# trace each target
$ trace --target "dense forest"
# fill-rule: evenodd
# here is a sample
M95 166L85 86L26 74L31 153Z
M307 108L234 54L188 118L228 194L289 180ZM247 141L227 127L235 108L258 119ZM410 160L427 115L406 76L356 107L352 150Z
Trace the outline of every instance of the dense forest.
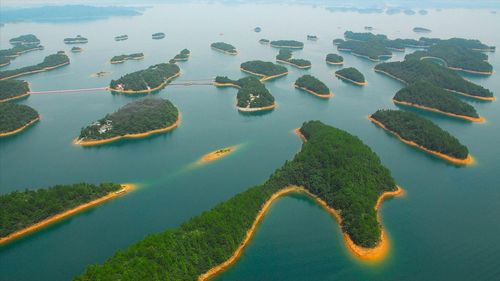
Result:
M110 60L110 63L115 64L119 63L123 63L127 60L139 60L144 58L144 54L142 53L134 53L128 55L126 54L115 56Z
M144 70L141 70L127 74L121 77L117 80L112 80L110 83L110 88L115 90L136 91L142 91L147 90L154 89L161 86L166 86L167 82L180 72L180 68L176 64L168 63L163 63L151 66Z
M0 80L0 102L4 101L4 100L12 98L23 95L29 92L30 90L29 85L26 81L18 80Z
M259 74L267 77L272 76L284 74L288 72L287 68L283 66L275 64L271 62L267 62L258 60L253 60L255 61L248 61L241 64L240 67L244 70Z
M10 64L11 59L7 57L0 56L0 67L5 66Z
M211 44L211 47L217 50L218 50L231 54L237 54L237 52L236 48L232 45L227 43L221 42L216 42Z
M25 34L27 35L23 35L10 39L9 42L14 45L36 45L40 44L40 41L35 35L31 34Z
M335 72L335 74L344 78L360 83L366 83L364 75L355 68L354 67L350 67L348 68L344 68L339 70Z
M292 49L300 48L300 49L304 47L304 43L299 41L293 40L274 40L276 41L271 41L270 44L272 47L281 48L294 48Z
M178 120L179 116L178 110L169 100L151 97L141 98L125 105L112 114L108 114L103 118L82 129L78 140L83 141L87 141L107 139L128 134L144 133L153 130L165 128L172 125Z
M333 64L339 64L343 63L344 59L343 57L337 54L331 53L326 55L326 62Z
M319 95L328 95L331 93L329 88L321 81L315 77L310 75L304 75L296 80L295 85L295 86L309 90Z
M493 69L492 65L487 62L488 57L486 54L463 47L444 44L436 44L438 45L433 45L424 51L417 51L411 54L406 55L405 60L414 59L420 59L426 57L436 57L445 61L447 67L457 68L474 71L491 73Z
M43 50L44 47L38 44L18 44L13 47L9 49L4 49L0 50L0 66L9 64L11 60L20 55L27 52L37 50Z
M379 61L381 57L388 57L392 56L392 52L380 41L364 41L348 40L340 43L337 46L339 51L347 51L351 52L356 55L361 55L359 56L367 57L374 61Z
M404 88L397 92L393 99L397 101L408 102L414 104L437 109L444 112L476 118L480 118L474 107L458 98L453 94L428 82L423 81L419 81Z
M459 92L466 93L473 96L484 97L493 97L493 93L489 90L484 88L465 79L452 70L443 67L431 62L418 60L407 60L400 62L393 62L377 64L375 70L387 73L410 84L421 80L429 82L442 88Z
M418 40L425 44L430 45L438 44L443 45L451 45L466 48L473 50L488 51L494 51L496 47L492 46L489 46L485 44L480 41L475 39L453 38L448 39L430 38L422 37Z
M388 39L386 35L378 34L377 35L370 32L357 32L347 31L343 33L346 40L365 41L381 41L386 40Z
M80 36L82 35L77 35L76 37L72 38L65 38L64 41L65 44L75 44L88 43L88 39L84 37Z
M289 49L280 49L280 50L277 56L276 55L276 60L279 62L285 62L290 64L299 68L307 68L311 67L311 63L309 60L301 59L296 59L292 57L293 55L292 51Z
M190 54L190 50L186 49L184 49L180 51L180 53L175 55L173 59L175 61L185 61L189 59L191 52Z
M251 76L242 78L238 80L232 80L227 77L223 76L217 76L215 80L216 83L225 84L233 84L239 88L237 95L237 107L245 109L246 108L260 108L274 105L275 99L269 91L265 86L258 78Z
M0 237L5 237L10 234L30 226L50 217L102 197L110 193L121 189L120 184L106 183L98 185L83 183L69 185L57 185L49 188L33 190L17 191L0 195L0 223Z
M26 125L30 122L34 120L39 117L38 112L29 106L17 104L15 103L5 102L0 104L0 134L8 133L16 130Z
M311 121L303 124L300 130L307 139L299 153L290 161L286 161L282 167L276 170L264 184L253 187L219 204L212 209L192 218L177 228L151 235L124 250L117 253L102 265L92 265L80 276L75 280L197 280L198 276L228 259L242 241L264 203L276 192L289 185L299 185L326 202L330 206L339 211L342 217L341 227L358 246L373 247L379 242L381 230L374 207L378 198L383 192L396 190L396 185L388 169L382 166L377 155L359 139L342 130L325 125L318 121Z
M43 62L33 66L29 66L11 70L0 71L0 80L8 79L14 77L22 76L31 72L37 72L41 71L48 70L47 68L50 68L64 65L70 63L69 57L62 51L60 51L55 54L52 54L44 58Z
M467 147L463 145L454 137L449 133L438 126L431 121L412 112L396 110L379 110L371 115L372 118L381 123L389 130L399 135L402 139L413 142L427 149L460 159L466 159L468 155L468 151Z

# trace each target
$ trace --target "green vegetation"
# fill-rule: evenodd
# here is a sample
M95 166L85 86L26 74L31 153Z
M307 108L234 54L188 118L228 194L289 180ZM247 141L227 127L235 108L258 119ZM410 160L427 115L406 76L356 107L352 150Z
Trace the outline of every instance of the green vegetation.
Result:
M227 77L217 76L214 82L221 84L232 84L238 88L239 88L237 95L237 107L243 109L249 109L266 107L274 105L275 101L274 98L269 91L262 82L258 79L252 76L247 77L236 80L232 80Z
M81 52L84 50L80 47L75 47L77 46L71 48L71 52L76 53Z
M164 34L166 33L160 32L156 33L153 33L152 35L152 39L156 39L156 40L165 38L166 35Z
M266 39L261 39L260 38L259 43L264 44L269 44L270 42L270 40Z
M330 89L321 81L315 77L310 75L304 75L296 80L295 85L296 86L302 88L304 88L315 93L319 95L330 95Z
M142 53L134 53L129 55L123 54L124 55L114 56L110 61L110 63L114 64L123 63L127 60L140 60L144 58L144 54Z
M485 44L478 40L473 39L455 38L445 39L433 38L429 38L423 37L418 40L428 45L440 44L441 45L450 45L481 51L493 51L495 50L495 46L489 46Z
M121 186L119 184L105 183L98 185L83 183L69 185L58 185L44 189L17 191L11 193L0 195L0 204L3 208L0 208L0 237L5 237L10 234L35 224L53 216L94 200L116 191L120 190Z
M327 54L326 58L326 62L332 64L342 64L344 62L344 58L341 56L337 54L329 53L331 54Z
M47 56L44 58L43 62L33 66L22 67L22 68L12 70L0 71L0 80L3 80L24 75L36 72L46 71L54 68L68 64L70 61L68 56L63 51L59 51L58 53Z
M353 81L361 84L366 82L365 79L364 75L355 68L354 67L350 67L348 68L344 68L339 70L334 73L337 75L342 77L340 78L346 78Z
M114 38L116 42L117 41L124 41L128 39L128 35L121 35L117 36Z
M276 55L276 60L279 62L283 62L299 68L309 68L312 66L310 61L309 60L301 59L296 59L292 58L292 51L289 49L280 49L280 50L277 56Z
M380 41L364 41L349 40L341 42L337 46L338 50L351 52L352 54L367 58L373 61L379 61L383 57L388 57L392 56L392 52L388 49L384 43Z
M184 49L172 59L175 61L187 61L189 59L190 55L190 51L188 49Z
M340 38L336 38L338 39L334 39L333 42L334 45L338 45L344 42L345 42L345 40Z
M0 50L0 66L2 66L10 64L10 61L16 57L20 55L31 51L38 50L43 50L44 47L38 44L15 44L14 48Z
M154 130L165 128L171 126L178 120L179 114L178 110L170 101L163 99L151 97L147 97L129 103L119 109L115 112L107 115L103 118L82 129L78 141L85 141L101 140L131 134L145 133Z
M427 57L434 57L439 58L445 61L447 67L461 69L467 71L474 71L479 72L492 73L493 69L492 65L487 62L488 56L485 54L478 51L459 46L444 44L431 45L426 51L418 51L408 55L406 55L405 59L421 59Z
M238 53L236 49L233 45L227 43L221 42L216 42L211 44L211 47L216 50L233 55L235 55Z
M270 44L273 47L280 48L284 48L301 49L304 47L304 43L299 41L291 40L277 40L275 41L271 41Z
M240 67L244 70L261 75L267 77L286 74L288 71L286 67L272 63L273 62L268 62L257 60L253 60L255 61L248 61L241 64Z
M441 153L459 159L466 159L468 155L468 151L467 147L463 145L454 137L446 131L442 129L431 121L412 112L396 110L379 110L371 115L372 118L381 123L389 130L395 133L405 140L413 142L429 150Z
M10 64L10 60L12 59L9 58L0 56L0 67L5 66Z
M65 38L64 41L65 44L79 44L88 43L88 39L84 37L80 36L82 35L77 35L76 37L72 38Z
M7 102L3 103L0 103L0 134L8 133L19 129L39 117L38 112L29 106L23 105Z
M414 32L419 33L429 33L433 30L427 29L429 28L419 27L414 27L413 30Z
M303 124L300 130L307 140L302 146L301 152L274 172L268 180L261 185L253 187L219 204L212 209L192 218L178 227L161 233L150 235L143 240L116 254L101 265L92 265L80 276L76 278L77 281L96 280L197 280L198 276L228 259L242 241L264 203L276 192L289 185L303 186L310 192L318 196L342 215L342 230L347 233L358 246L373 247L379 242L381 230L374 207L378 198L383 192L396 190L396 185L388 169L382 166L377 155L359 139L342 130L325 125L318 121L311 121Z
M473 96L490 98L493 97L493 93L486 89L463 78L453 71L428 61L412 60L406 60L401 62L396 62L382 63L375 66L375 70L384 72L394 77L403 81L408 84L414 83L418 81L426 81L445 89L468 94Z
M40 41L35 35L31 34L26 34L28 35L23 35L10 39L9 42L14 45L39 45L40 43Z
M29 85L26 81L16 80L0 80L0 102L9 99L24 95L30 91L29 86Z
M480 118L473 106L461 100L451 93L428 82L423 81L419 81L404 88L397 92L393 99L397 101L406 102L422 106L433 108L444 112L449 113L476 118Z
M317 41L318 39L319 38L315 35L307 35L307 39L311 41Z
M127 74L121 77L117 80L112 80L110 83L110 87L112 90L123 91L148 91L152 89L157 90L158 87L163 87L173 78L180 72L180 68L176 64L168 63L162 63L155 65L151 66L146 69Z
M370 32L359 33L350 31L347 31L343 33L346 40L366 41L381 41L386 40L388 39L386 35L378 34L376 35Z

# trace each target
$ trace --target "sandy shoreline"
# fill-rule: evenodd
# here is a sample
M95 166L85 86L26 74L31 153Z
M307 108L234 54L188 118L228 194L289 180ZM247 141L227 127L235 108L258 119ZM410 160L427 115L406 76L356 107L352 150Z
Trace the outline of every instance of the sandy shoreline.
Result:
M247 73L257 76L261 77L260 81L262 82L277 78L283 76L287 75L288 73L288 71L280 74L269 76L267 76L263 74L252 72L243 68L240 67L240 70Z
M202 156L198 161L199 164L203 164L205 163L214 161L224 157L233 152L237 149L238 145L237 145L226 147L212 151Z
M263 107L249 108L238 107L237 105L237 109L242 112L253 112L262 111L271 110L277 107L277 105L278 104L274 103L271 105Z
M26 97L30 95L30 91L27 92L21 95L15 96L1 100L0 99L0 103L9 101L24 98L22 97Z
M448 62L444 59L439 57L429 56L424 56L420 58L420 60L431 59L439 60L439 61L443 62L444 66L445 67L452 70L465 72L467 73L485 75L492 75L493 73L493 71L489 72L479 71L466 69L458 67L455 67L449 66Z
M334 96L332 92L331 91L327 94L326 95L322 94L319 94L315 92L304 87L301 87L295 84L294 83L294 87L301 90L305 91L315 96L326 99L330 98Z
M326 60L326 63L332 65L343 65L344 63L344 61L340 62L333 62Z
M403 101L398 101L393 98L393 102L396 104L405 105L405 106L409 106L421 109L434 112L448 116L465 120L473 122L484 123L485 119L482 117L478 117L478 118L462 115L446 112L442 111L438 109L425 106L412 103Z
M305 66L300 66L291 62L283 60L276 59L277 62L290 65L300 69L308 69L312 67L312 64Z
M270 43L269 43L271 47L278 48L294 49L302 49L305 47L301 46L300 47L298 46L291 46L281 45L277 45Z
M376 125L385 130L396 136L400 141L406 144L417 148L423 151L438 157L456 165L468 165L473 164L474 161L472 155L468 154L467 158L463 159L456 158L439 152L428 149L412 141L411 141L404 139L398 134L390 130L382 123L378 121L371 117L371 115L367 118Z
M11 241L38 230L56 222L66 218L75 214L82 211L95 206L109 200L125 194L129 192L135 188L135 184L122 184L122 189L118 191L112 192L104 196L94 200L87 203L82 204L76 207L43 220L37 223L25 228L15 232L5 237L0 238L0 245Z
M17 74L2 78L0 80L5 80L17 77L36 73L43 72L57 68L64 66L69 64L70 62L69 61L64 63L50 67L46 67L38 70L26 72L19 73Z
M13 135L18 133L22 131L30 126L40 120L40 119L39 115L38 117L32 120L23 126L15 130L3 133L0 133L0 137L4 137Z
M109 87L108 88L109 91L126 94L140 94L149 93L160 90L168 85L169 82L174 79L180 76L181 74L180 70L179 72L178 72L174 75L170 77L167 78L163 83L156 87L151 89L141 90L136 91L132 90L122 90Z
M181 117L181 113L179 112L178 116L177 121L173 124L164 128L157 129L149 131L142 133L127 134L122 136L118 136L111 138L99 140L94 140L84 141L77 139L73 140L73 144L83 146L93 146L105 144L117 141L123 139L127 139L144 138L150 136L154 134L167 132L174 129L175 128L180 124Z
M213 85L217 87L233 87L239 89L240 89L242 88L238 85L231 83L221 83L213 82Z
M336 76L346 81L350 82L359 86L364 86L368 84L367 81L362 82L358 82L345 77L336 73L335 72L335 76Z

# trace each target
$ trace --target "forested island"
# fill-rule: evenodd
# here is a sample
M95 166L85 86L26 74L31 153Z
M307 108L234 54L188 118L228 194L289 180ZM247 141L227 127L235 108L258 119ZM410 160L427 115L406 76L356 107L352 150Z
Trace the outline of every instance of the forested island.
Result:
M71 50L71 52L75 53L79 53L83 51L83 48L75 46L76 47L72 47Z
M129 103L119 109L115 112L107 115L103 118L82 129L80 135L73 143L84 146L93 146L113 142L121 139L132 138L143 138L153 134L167 132L177 127L180 119L180 114L178 110L169 100L152 97L146 97Z
M0 137L10 136L20 132L25 129L39 120L39 115L37 111L32 108L28 106L9 102L2 102L0 105Z
M270 40L266 39L260 39L259 42L261 44L266 45L270 44Z
M29 66L11 70L0 71L0 80L4 80L13 78L25 75L51 70L56 68L61 67L70 63L69 57L62 51L60 51L55 54L50 55L45 57L42 63L36 64L38 65Z
M72 38L65 38L64 41L65 44L83 44L88 43L88 39L84 37L80 36L82 35L77 35L76 37Z
M6 57L0 56L0 67L6 66L10 64L11 59Z
M350 67L348 68L344 68L339 70L335 72L335 76L345 81L351 82L351 83L362 86L367 85L364 75L355 68L354 67Z
M377 64L374 69L375 71L386 75L407 84L414 83L421 80L429 82L437 86L452 92L473 98L489 101L495 100L495 98L490 90L486 89L463 78L454 71L431 62L411 59L400 62L393 62Z
M301 49L304 47L304 43L299 41L293 40L276 40L270 42L270 46L277 48L296 49Z
M141 53L135 53L127 55L125 54L117 56L114 56L110 61L111 64L118 64L123 63L128 60L140 60L144 59L144 55L141 51Z
M238 53L236 49L233 45L227 43L221 42L216 42L211 44L211 48L217 51L227 54L233 55L237 55Z
M496 47L494 46L489 46L476 39L453 38L448 39L432 38L422 37L418 40L427 45L433 45L437 44L444 45L451 45L466 48L477 51L495 51Z
M457 165L467 165L473 162L472 158L469 154L467 147L463 145L454 137L446 131L442 129L431 121L412 112L396 110L379 110L369 117L372 122L395 135L403 142Z
M477 113L474 107L458 98L453 94L428 82L422 81L418 81L398 91L392 100L397 104L401 104L439 113L449 116L475 122L484 122L484 118L480 117Z
M307 40L313 41L317 41L318 39L319 38L315 35L307 35Z
M42 50L45 48L37 43L31 44L16 43L12 48L8 49L4 49L0 50L0 67L3 66L10 64L10 61L19 56L22 54L32 51L37 50ZM17 42L19 41L14 41Z
M342 65L344 62L344 58L338 54L330 53L331 54L327 54L326 58L326 62L329 64L334 65Z
M359 32L348 31L344 32L344 37L346 40L363 41L379 41L388 40L387 36L382 34L374 34L370 32Z
M296 59L292 57L293 55L291 50L289 49L280 49L278 54L276 57L276 61L280 63L288 64L292 66L296 67L300 69L306 69L311 68L312 64L309 60L301 59Z
M187 61L189 58L191 53L190 50L186 49L182 49L179 54L175 55L173 59L175 61Z
M265 183L251 188L217 205L212 209L192 218L178 227L164 232L152 235L109 258L103 265L90 265L83 274L75 279L76 281L117 279L124 280L152 280L161 279L165 276L172 280L207 280L230 266L236 261L251 239L258 225L273 202L282 196L290 193L299 192L307 194L337 219L343 232L345 241L351 251L362 259L381 259L387 252L387 239L377 215L377 209L383 199L401 193L390 173L381 163L377 155L358 138L344 131L326 125L318 121L311 121L303 124L299 131L306 140L300 152L291 160L275 171Z
M366 41L349 40L341 42L337 45L338 51L344 51L349 52L354 55L360 57L368 59L375 62L379 62L383 58L388 58L392 56L392 52L380 41Z
M126 35L123 35L115 36L114 40L117 41L124 41L128 39L128 35L124 34Z
M27 35L23 35L10 39L9 42L10 43L14 45L39 45L40 43L40 41L35 35L31 34L25 34Z
M476 74L490 75L493 74L493 68L491 64L487 62L488 56L484 53L463 47L453 45L441 44L431 45L426 51L417 51L411 54L406 55L405 59L437 59L442 61L445 67L455 70Z
M237 95L237 109L242 112L251 112L269 110L274 109L276 106L274 97L265 86L258 78L251 76L235 80L230 79L224 76L217 76L214 85L218 87L234 87L239 89Z
M173 79L180 75L180 68L174 63L163 63L151 66L146 69L130 73L123 76L116 80L111 80L109 87L109 91L131 94L149 93L160 90L164 87Z
M414 27L413 30L416 33L429 33L433 31L427 28L421 27Z
M153 33L152 35L152 39L153 39L157 40L162 39L166 37L165 33L161 32L157 32L159 33Z
M97 185L86 183L80 183L71 185L58 185L48 188L33 190L17 191L0 195L0 230L0 244L5 243L37 230L48 225L88 208L125 193L131 189L131 185L123 185L111 183L104 183Z
M0 80L0 103L25 97L29 95L30 88L28 83L26 81L18 80Z
M327 86L321 81L315 77L310 75L304 75L296 80L294 86L297 88L305 91L321 98L329 98L333 96L333 94Z
M261 77L260 81L265 81L277 78L288 74L288 71L286 67L272 63L273 62L267 62L259 60L255 60L253 61L249 61L245 62L240 65L240 69L245 72L254 75Z

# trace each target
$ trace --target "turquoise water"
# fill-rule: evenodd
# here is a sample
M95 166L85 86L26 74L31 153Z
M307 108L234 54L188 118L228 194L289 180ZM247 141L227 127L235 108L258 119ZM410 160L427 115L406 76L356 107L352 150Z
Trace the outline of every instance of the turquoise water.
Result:
M402 85L372 71L374 63L344 53L345 66L354 66L364 73L369 86L357 87L343 82L332 76L337 67L325 65L324 58L327 53L336 51L331 42L346 30L362 31L365 25L375 26L374 32L386 34L391 37L418 38L411 30L416 25L433 29L431 36L476 38L492 45L500 46L500 37L496 37L500 16L486 11L452 10L432 11L426 16L344 13L331 13L319 7L259 5L158 5L140 17L108 19L99 21L57 24L24 23L8 24L1 28L0 48L8 48L8 39L21 34L35 33L47 48L18 57L7 69L38 63L47 55L60 50L67 50L72 62L69 66L52 71L25 77L35 91L97 87L106 86L112 78L170 59L184 47L193 51L190 61L179 64L183 74L178 80L205 79L221 75L237 78L245 76L239 70L239 63L253 59L274 60L277 50L258 44L258 39L297 39L305 42L305 50L297 52L296 57L310 59L314 65L310 71L291 68L287 77L265 83L278 102L278 108L269 114L241 115L236 109L236 89L215 89L210 86L170 86L155 95L171 100L183 113L180 128L169 133L97 147L83 148L71 144L81 128L137 98L104 92L34 95L20 102L39 110L42 121L21 134L0 140L0 193L29 188L40 188L60 183L116 181L137 183L141 187L137 191L72 217L0 248L0 280L68 280L82 272L87 264L100 263L115 253L149 234L177 226L187 219L264 180L300 149L301 142L291 131L307 120L317 119L357 135L376 152L406 192L405 197L387 201L381 209L382 221L391 239L391 251L385 260L376 264L367 264L353 259L345 248L336 221L304 196L288 196L278 201L266 216L253 241L237 264L219 277L223 280L438 280L490 280L500 275L500 224L500 178L498 161L500 157L500 102L490 103L471 101L487 122L483 124L472 124L427 113L423 114L448 130L468 146L477 163L465 168L452 166L403 144L369 122L366 116L381 108L395 108L390 99ZM292 88L293 81L307 72L323 80L336 94L331 100L322 100ZM204 166L192 165L204 154L215 149L242 143L241 149L227 157ZM90 38L82 53L69 53L71 47L62 43L63 38L78 35ZM115 54L145 52L144 61L129 61L121 65L112 65L107 62ZM223 41L235 45L240 52L239 56L229 56L210 50L210 42ZM490 77L467 76L500 95L500 79L496 73ZM500 69L500 54L489 52L490 60L496 70ZM90 74L101 70L114 72L109 76L91 79ZM168 35L162 40L150 40L150 34L163 31ZM114 36L128 33L129 40L115 43ZM306 34L316 34L320 39L316 42L305 41ZM252 32L255 25L264 28L260 34ZM393 60L403 59L404 53L397 53Z

